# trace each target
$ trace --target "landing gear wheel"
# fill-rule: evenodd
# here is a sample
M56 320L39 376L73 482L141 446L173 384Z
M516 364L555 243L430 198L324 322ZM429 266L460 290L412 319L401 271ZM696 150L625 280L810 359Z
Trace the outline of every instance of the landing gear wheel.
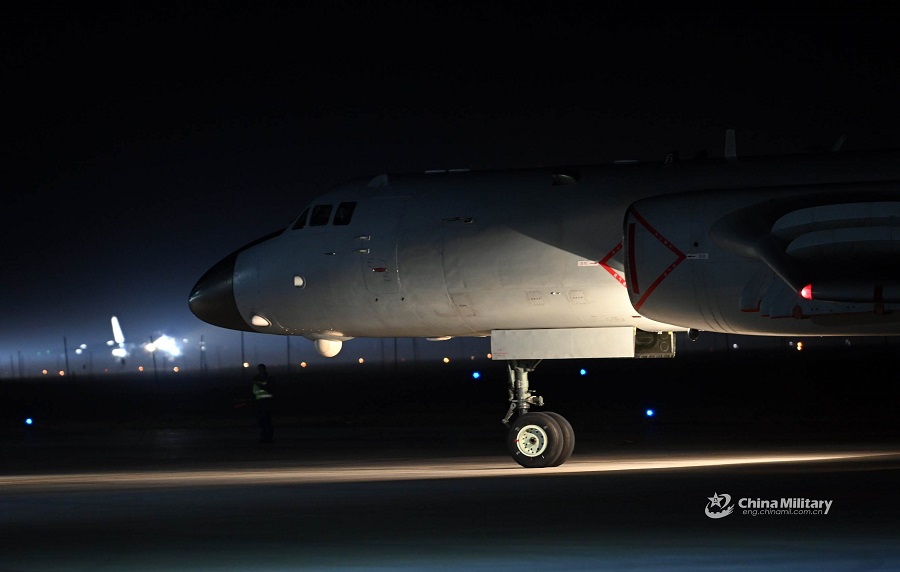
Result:
M543 412L530 412L518 417L509 430L507 443L510 452L514 460L523 467L530 468L541 468L553 466L564 452L565 440L563 430L555 417Z
M558 423L562 431L563 444L561 453L559 457L551 466L557 466L561 465L567 461L573 452L575 443L574 431L568 420L560 414L553 412L543 412L554 418Z

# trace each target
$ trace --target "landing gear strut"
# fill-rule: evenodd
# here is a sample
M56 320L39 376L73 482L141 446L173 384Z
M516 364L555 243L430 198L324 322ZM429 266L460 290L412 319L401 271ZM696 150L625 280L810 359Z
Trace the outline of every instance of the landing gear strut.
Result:
M523 467L532 468L555 467L563 464L571 455L574 449L574 432L569 422L559 414L552 412L531 412L530 407L543 405L543 398L532 393L529 386L528 373L533 372L541 360L508 361L510 407L502 421L509 429L507 440L508 447L513 459ZM510 425L510 420L515 413L519 413L517 419Z

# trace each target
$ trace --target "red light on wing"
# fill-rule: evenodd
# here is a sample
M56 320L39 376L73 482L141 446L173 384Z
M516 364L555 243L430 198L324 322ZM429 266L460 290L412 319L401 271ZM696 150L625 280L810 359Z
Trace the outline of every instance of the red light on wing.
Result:
M812 300L812 287L811 283L809 284L808 284L800 290L800 294L802 298L809 300Z

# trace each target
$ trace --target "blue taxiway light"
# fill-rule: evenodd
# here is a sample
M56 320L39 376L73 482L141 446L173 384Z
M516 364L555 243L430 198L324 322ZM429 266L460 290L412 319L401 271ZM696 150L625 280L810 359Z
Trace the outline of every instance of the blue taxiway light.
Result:
M30 418L26 418L25 421L24 421L26 425L30 425L29 426L33 424L33 419L29 417Z
M583 376L587 374L587 370L583 368L579 372L581 376Z
M472 373L472 378L475 379L479 379L481 375L479 371L478 373L477 371Z
M655 413L653 409L647 409L646 412L645 411L647 417L651 417L654 416L654 412Z

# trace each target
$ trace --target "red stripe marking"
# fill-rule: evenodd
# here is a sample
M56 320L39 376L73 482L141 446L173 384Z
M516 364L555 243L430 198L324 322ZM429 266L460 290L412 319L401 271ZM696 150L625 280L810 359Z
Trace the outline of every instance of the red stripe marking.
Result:
M629 251L629 275L632 292L637 293L640 291L638 284L635 256L635 249L632 247ZM628 236L629 244L634 245L635 229L635 224L630 222L628 230Z
M617 254L623 247L623 243L619 242L603 259L599 261L599 264L621 284L626 287L625 279L606 263Z

